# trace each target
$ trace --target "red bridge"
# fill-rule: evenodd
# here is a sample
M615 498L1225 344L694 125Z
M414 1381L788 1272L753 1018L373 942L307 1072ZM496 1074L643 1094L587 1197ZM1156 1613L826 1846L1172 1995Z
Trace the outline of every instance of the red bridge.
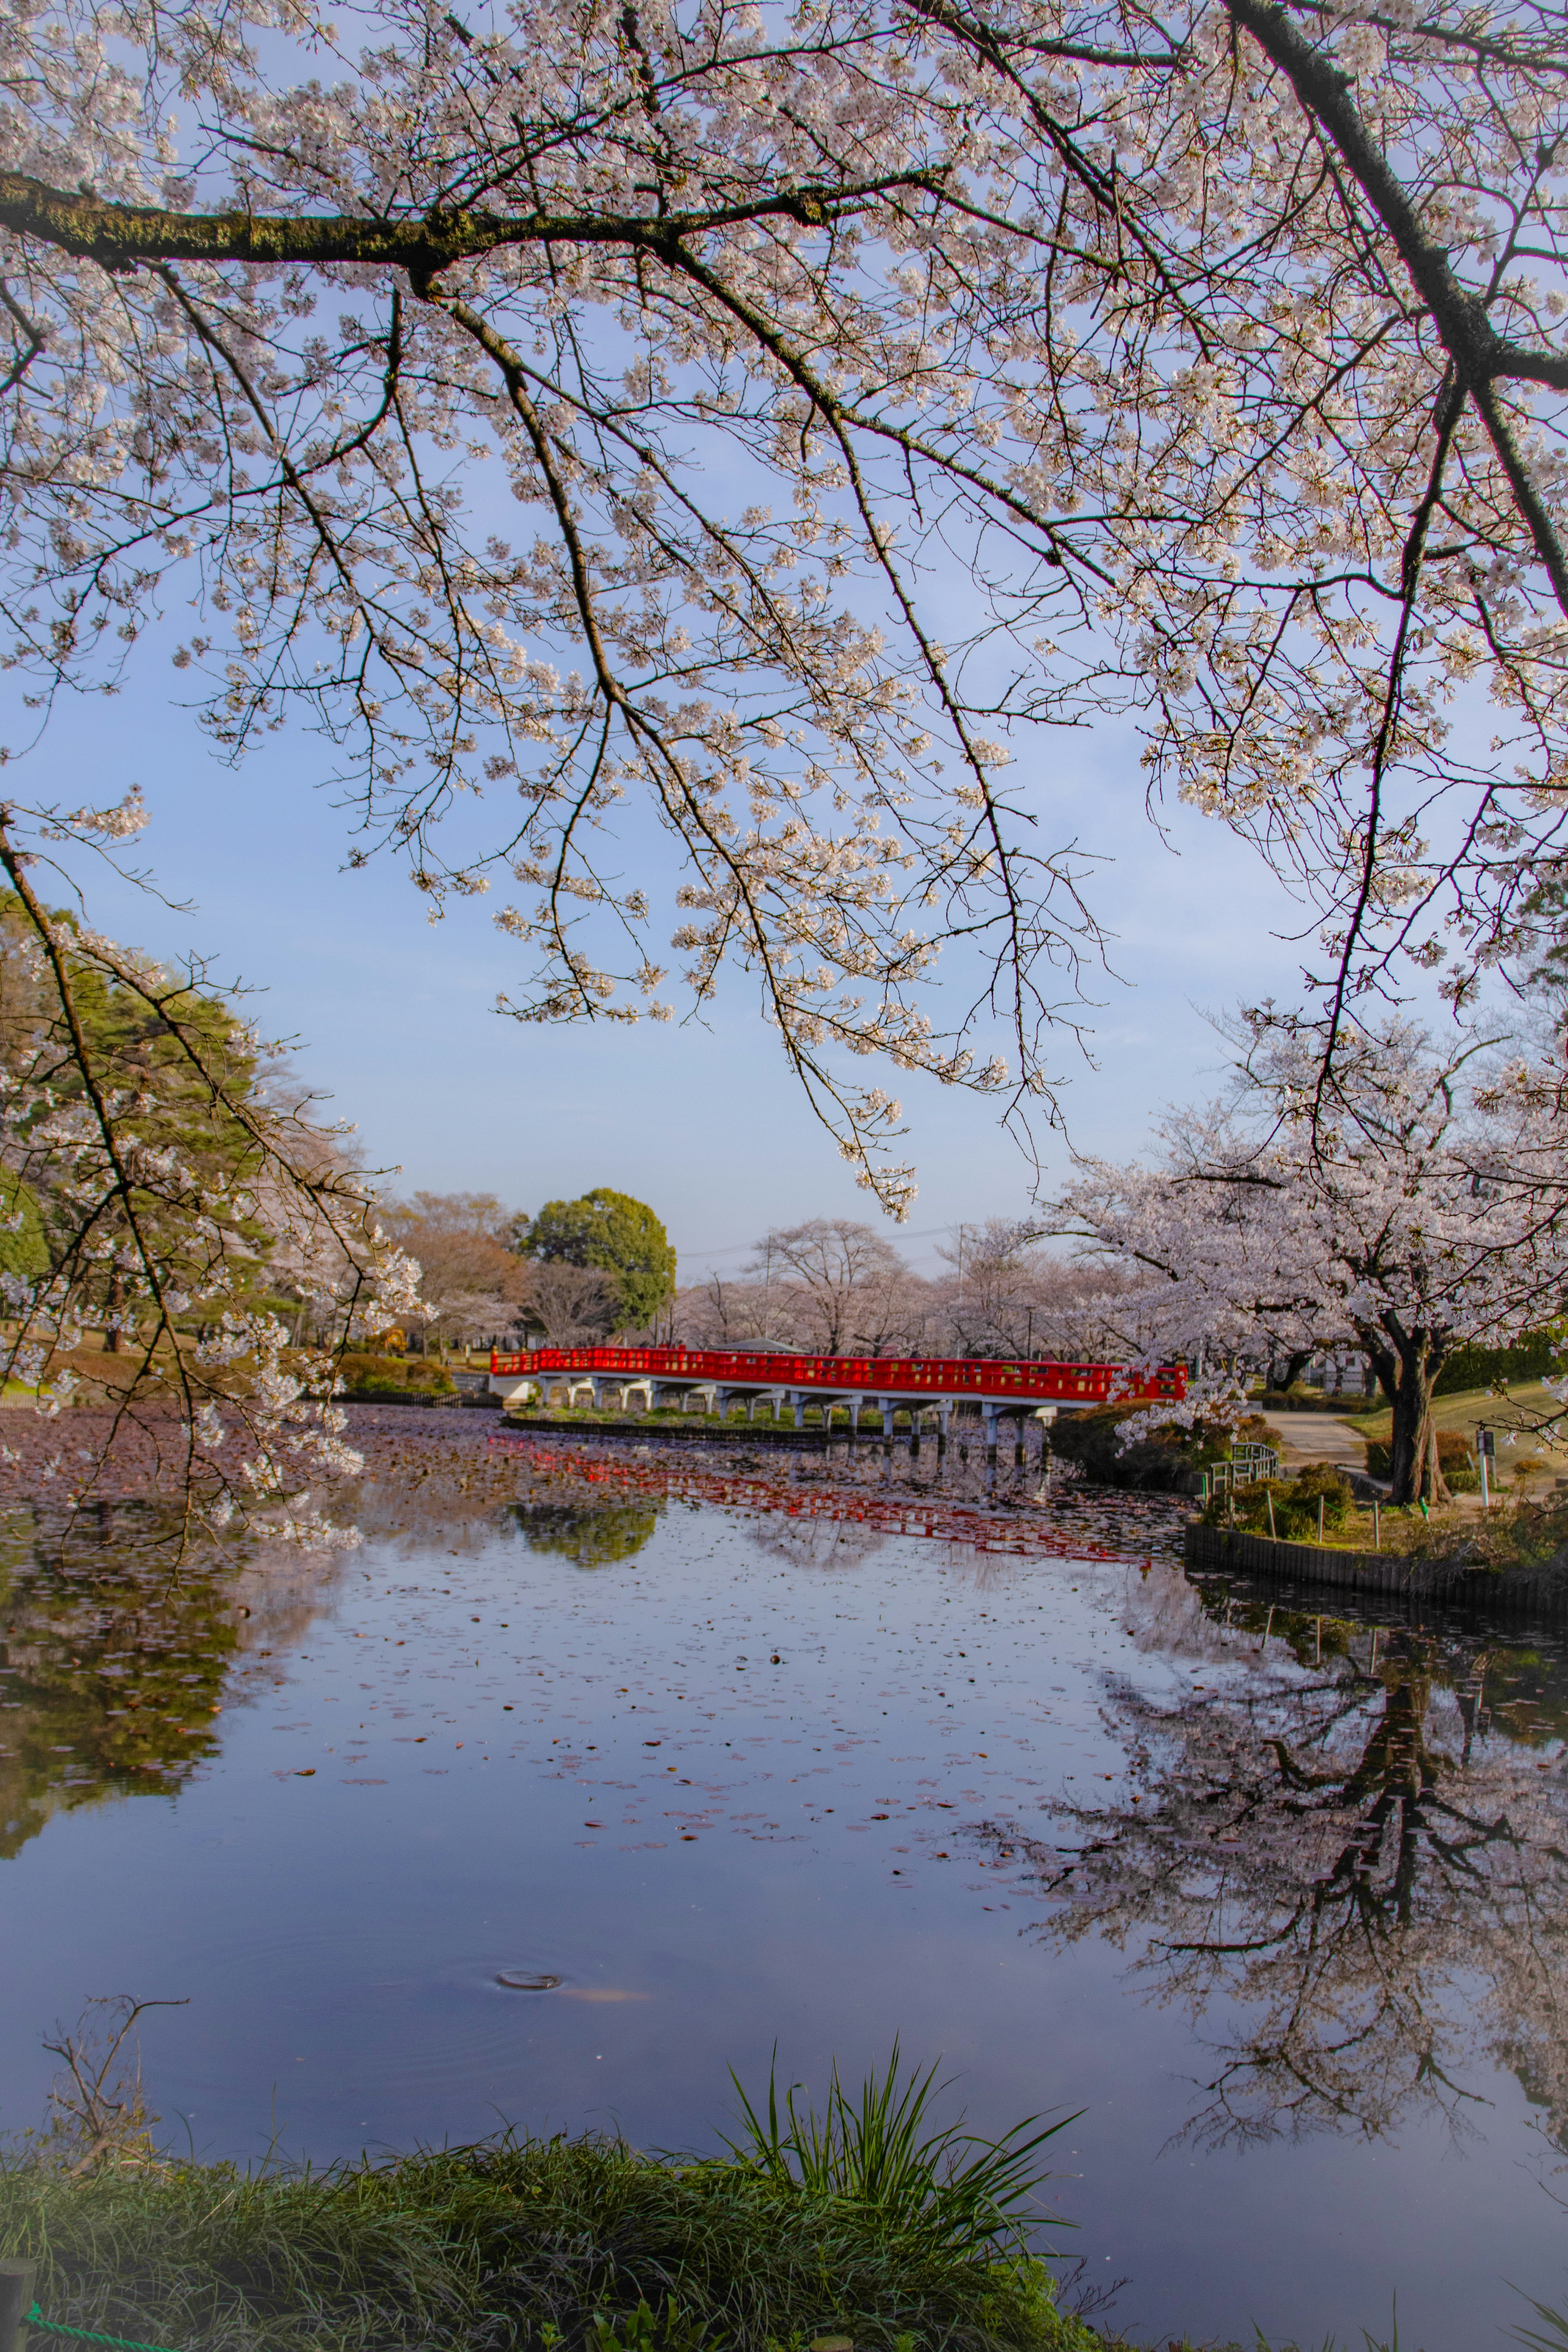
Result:
M543 1395L559 1384L568 1392L588 1386L597 1405L605 1389L646 1388L650 1406L699 1391L708 1392L713 1409L725 1413L732 1398L746 1401L750 1419L760 1398L792 1403L799 1427L807 1402L847 1404L853 1427L867 1399L881 1404L887 1430L894 1409L921 1414L927 1407L937 1411L943 1432L954 1405L971 1400L979 1406L994 1444L994 1423L1002 1415L1051 1418L1053 1409L1087 1409L1110 1402L1180 1402L1184 1396L1184 1368L1169 1366L1146 1374L1114 1364L980 1360L854 1359L759 1351L695 1350L679 1348L541 1349L510 1354L492 1353L490 1386L506 1394L534 1382Z

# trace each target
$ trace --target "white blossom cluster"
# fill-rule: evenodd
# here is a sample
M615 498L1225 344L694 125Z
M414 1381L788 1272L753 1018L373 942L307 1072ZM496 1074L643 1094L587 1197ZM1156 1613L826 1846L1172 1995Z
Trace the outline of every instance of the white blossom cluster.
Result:
M174 656L230 748L303 711L339 746L369 854L395 848L433 905L516 883L496 919L531 958L505 1007L527 1021L668 1013L646 892L623 874L651 825L674 838L688 869L670 946L700 1005L729 963L747 971L815 1103L889 1206L908 1205L909 1171L885 1164L898 1107L842 1076L849 1054L1029 1102L1049 1098L1040 1036L1071 1013L1092 925L1072 844L1053 841L1031 728L1122 712L1142 728L1152 776L1257 838L1317 906L1341 1004L1402 945L1468 994L1563 824L1568 580L1562 532L1568 112L1559 15L1542 0L1427 8L1193 0L1156 19L1131 0L800 0L795 7L512 0L479 13L363 0L331 26L292 0L214 9L189 0L16 0L0 26L0 386L5 658L37 683L115 677L168 595L198 611ZM931 963L956 941L962 991L939 1020Z

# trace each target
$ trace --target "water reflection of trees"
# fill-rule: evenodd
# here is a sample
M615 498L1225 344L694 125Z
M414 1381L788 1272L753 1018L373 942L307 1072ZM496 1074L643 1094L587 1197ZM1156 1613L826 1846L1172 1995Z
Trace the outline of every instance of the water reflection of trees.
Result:
M159 1528L144 1507L100 1510L90 1546L79 1519L65 1548L58 1528L45 1516L16 1508L0 1521L0 1856L12 1856L58 1812L120 1794L175 1792L217 1748L218 1717L254 1675L265 1675L271 1645L283 1646L319 1607L328 1571L298 1560L251 1570L231 1556L172 1575L159 1555Z
M858 1567L882 1549L888 1539L886 1532L873 1524L826 1516L790 1517L770 1512L752 1520L747 1528L752 1540L763 1556L780 1560L793 1568L842 1570Z
M659 1500L639 1500L614 1504L574 1505L520 1502L511 1506L511 1520L533 1551L566 1557L582 1569L592 1570L633 1557L642 1549L658 1528L663 1506Z
M1247 2140L1340 2126L1380 2136L1421 2105L1436 2105L1460 2124L1476 2098L1465 2070L1484 2056L1514 2071L1560 2146L1568 2138L1568 1864L1560 1751L1563 1684L1560 1664L1534 1650L1436 1633L1350 1627L1278 1612L1269 1654L1171 1707L1126 1690L1112 1706L1130 1747L1131 1781L1124 1799L1103 1808L1059 1807L1054 1843L1005 1840L1036 1864L1058 1903L1043 1932L1061 1943L1096 1934L1133 1953L1132 1976L1158 1999L1184 2005L1217 2062L1188 2130L1205 2141Z

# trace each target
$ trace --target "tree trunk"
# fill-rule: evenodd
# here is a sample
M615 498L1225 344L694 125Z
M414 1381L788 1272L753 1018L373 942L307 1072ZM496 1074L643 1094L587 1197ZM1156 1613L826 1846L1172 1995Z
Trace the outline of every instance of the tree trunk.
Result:
M1285 1359L1284 1376L1276 1380L1274 1362L1270 1362L1268 1379L1271 1391L1280 1394L1289 1393L1297 1384L1311 1359L1312 1350L1308 1349L1289 1351Z
M1436 1427L1431 1415L1434 1384L1449 1351L1447 1335L1418 1326L1407 1332L1392 1315L1377 1328L1358 1332L1391 1408L1391 1503L1397 1505L1445 1503L1452 1499L1439 1467Z
M106 1352L120 1353L122 1347L122 1332L116 1319L123 1308L125 1291L123 1273L117 1265L110 1270L107 1306L107 1324L104 1345Z

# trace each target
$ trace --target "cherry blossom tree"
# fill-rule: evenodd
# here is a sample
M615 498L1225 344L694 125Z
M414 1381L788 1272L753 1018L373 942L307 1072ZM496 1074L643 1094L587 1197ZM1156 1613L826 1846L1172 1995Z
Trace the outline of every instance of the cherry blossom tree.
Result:
M1268 1621L1288 1646L1221 1689L1163 1706L1125 1690L1113 1702L1139 1793L1100 1807L1060 1804L1046 1838L991 1824L991 1838L1013 1861L1033 1861L1056 1904L1044 1935L1062 1946L1095 1935L1131 1953L1131 1981L1163 2004L1178 2004L1205 2038L1213 2067L1187 2134L1200 2143L1246 2145L1349 2128L1373 2138L1390 2136L1414 2114L1436 2108L1461 2133L1475 2096L1465 2079L1479 2060L1511 2068L1525 2085L1554 2147L1568 2129L1568 2085L1560 1988L1568 1927L1568 1876L1561 1788L1542 1773L1556 1725L1538 1732L1504 1714L1514 1661L1480 1643L1395 1629L1378 1648L1367 1628L1277 1612ZM1212 1622L1194 1641L1196 1656L1235 1660L1219 1623ZM1227 1605L1216 1596L1201 1603L1216 1622Z
M764 1289L781 1293L795 1346L828 1356L890 1353L906 1341L910 1321L921 1319L907 1266L891 1244L862 1222L841 1218L815 1218L790 1228L773 1229L757 1244L748 1273Z
M677 1295L672 1332L687 1346L880 1357L934 1352L945 1338L939 1297L884 1237L858 1220L818 1217L767 1233L753 1246L752 1257L739 1277L717 1275Z
M1568 1141L1561 1074L1500 1066L1473 1037L1440 1049L1421 1031L1394 1015L1347 1043L1323 1088L1321 1026L1258 1012L1238 1024L1239 1058L1231 1087L1218 1102L1165 1118L1157 1165L1083 1164L1058 1206L1063 1224L1093 1252L1163 1276L1148 1295L1152 1354L1203 1359L1310 1345L1353 1345L1366 1353L1392 1411L1392 1495L1396 1503L1445 1497L1431 1410L1435 1380L1456 1346L1504 1342L1559 1313L1568 1276ZM1210 1410L1237 1385L1219 1375L1191 1384L1191 1409Z
M565 1261L540 1259L524 1265L515 1286L516 1304L511 1310L512 1318L527 1327L541 1330L551 1346L576 1346L602 1342L615 1328L618 1301L615 1282L600 1269L576 1265Z
M1026 1217L992 1217L976 1225L959 1225L954 1242L938 1245L936 1255L953 1269L935 1286L932 1332L943 1354L1021 1359L1042 1355L1069 1360L1139 1357L1146 1352L1136 1298L1143 1279L1120 1269L1077 1264L1040 1245L1040 1220L1033 1214Z
M382 1327L415 1299L419 1266L380 1234L372 1190L312 1113L316 1098L257 1083L267 1049L199 966L174 973L43 904L35 887L36 861L19 853L0 822L0 866L10 885L0 958L0 1177L10 1226L28 1225L32 1252L25 1265L0 1273L0 1377L35 1391L40 1412L57 1416L77 1398L100 1409L70 1414L70 1433L43 1470L43 1494L74 1520L85 1504L128 1492L158 1496L172 1507L174 1541L230 1528L322 1543L349 1536L324 1514L314 1493L358 1472L334 1392L335 1359L354 1331ZM292 1351L276 1296L292 1290L328 1330L324 1350ZM100 1328L115 1376L87 1381L83 1341Z
M888 1206L908 1205L896 1100L844 1075L848 1054L997 1094L1017 1114L1051 1097L1046 1040L1076 1013L1078 960L1096 943L1079 857L1030 780L1030 728L1119 715L1142 730L1150 776L1258 841L1320 919L1329 1049L1398 951L1441 961L1463 1001L1563 833L1568 582L1562 523L1568 68L1545 0L1398 9L1324 0L1189 0L1160 17L1126 0L805 0L791 14L717 0L560 7L505 0L475 11L363 0L334 27L297 4L27 0L6 17L0 129L0 449L5 466L4 655L39 713L68 685L112 686L140 639L170 652L230 752L300 712L326 733L358 828L353 856L399 852L433 908L500 884L521 890L496 916L525 957L503 1008L525 1022L667 1013L653 910L613 830L663 831L684 861L672 942L699 1005L729 964L747 972L816 1108ZM951 1000L930 986L944 942L959 950Z

